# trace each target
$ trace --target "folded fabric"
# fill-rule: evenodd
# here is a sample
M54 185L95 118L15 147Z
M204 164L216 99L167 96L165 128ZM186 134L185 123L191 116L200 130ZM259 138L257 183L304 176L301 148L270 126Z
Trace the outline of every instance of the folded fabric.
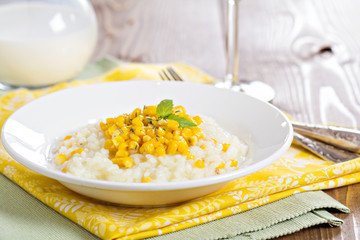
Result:
M158 237L149 238L149 240L204 239L267 239L288 234L312 226L319 224L327 224L331 226L339 226L343 221L330 214L326 209L332 209L346 213L350 210L321 191L299 193L272 203L261 206L257 208L201 225L168 234ZM42 203L2 175L0 173L0 189L2 189L2 194L0 200L0 231L3 239L41 239L76 240L85 239L90 240L100 239L83 228L67 219Z
M360 178L360 159L338 164L322 160L294 144L285 155L274 163L263 170L236 180L217 192L201 198L175 206L159 208L127 208L101 203L73 192L54 180L33 172L14 161L0 145L0 172L44 203L89 231L104 239L139 239L156 236L195 226L242 212L288 197L296 193L314 190L327 189L359 182ZM87 81L81 80L58 84L49 88L38 90L31 90L21 89L7 93L0 100L0 127L15 110L40 96L65 88L99 82L125 80L136 78L155 80L161 80L158 72L170 64L145 64L121 63L114 69L110 70L107 74ZM197 70L184 64L175 63L171 65L186 81L192 81L208 83L212 82L212 78ZM97 64L97 70L106 69L110 64L99 64L105 62L101 61Z
M181 240L185 239L189 240L210 239L252 240L257 239L269 239L289 234L305 228L320 224L328 224L331 226L338 226L342 225L343 221L335 217L326 210L329 209L335 209L344 213L348 213L349 209L326 194L321 191L307 192L299 193L277 201L237 214L201 225L171 233L158 237L148 238L148 240Z

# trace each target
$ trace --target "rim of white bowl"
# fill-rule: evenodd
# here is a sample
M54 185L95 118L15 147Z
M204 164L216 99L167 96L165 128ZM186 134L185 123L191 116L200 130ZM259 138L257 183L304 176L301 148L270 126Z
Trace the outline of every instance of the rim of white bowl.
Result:
M163 191L195 188L218 184L230 181L253 173L266 167L281 157L291 145L293 138L293 129L290 121L285 114L276 107L266 102L264 102L248 95L245 96L253 99L253 100L261 102L276 110L284 119L287 123L289 130L288 134L281 147L269 156L258 162L237 170L222 174L204 178L184 181L174 182L152 183L128 183L103 180L88 179L63 173L58 170L45 167L28 160L13 150L11 146L5 141L3 141L3 146L9 154L12 157L18 162L28 168L38 173L48 177L62 182L94 188L115 190L138 191ZM186 82L154 82L146 80L134 80L130 81L108 82L80 86L61 90L41 97L31 102L41 101L51 95L51 97L64 91L72 91L77 88L96 87L97 85L110 84L128 84L151 83L157 85L161 84L170 85L174 84L201 85L205 88L213 88L216 86L198 83ZM1 133L1 139L4 139L4 130L7 120L5 121ZM233 91L226 89L219 89L219 91ZM27 104L18 109L19 110L27 105ZM245 93L236 93L240 95Z

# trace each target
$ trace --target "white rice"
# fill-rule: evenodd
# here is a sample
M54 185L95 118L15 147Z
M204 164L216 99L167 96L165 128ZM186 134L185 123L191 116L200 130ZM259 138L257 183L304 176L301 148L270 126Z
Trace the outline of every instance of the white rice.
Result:
M73 151L79 148L85 149L81 154L76 154L67 161L61 167L67 167L67 173L84 178L122 182L141 182L143 177L150 177L152 182L168 182L183 181L208 177L232 171L238 168L246 159L248 148L246 144L239 140L239 138L230 134L218 126L213 119L202 116L203 123L200 126L203 130L205 138L198 141L196 145L189 148L191 154L195 156L194 160L187 159L186 156L178 154L174 155L156 156L144 153L130 155L134 162L133 167L127 169L121 168L110 160L108 150L104 149L105 137L98 124L89 125L79 130L71 139L59 141L57 146L62 145L56 154L62 153L68 155ZM203 159L205 163L205 168L198 168L194 165L197 159ZM226 152L222 151L223 147L223 143L231 144ZM238 166L231 167L231 159L238 161ZM223 161L225 164L225 168L216 170L216 169ZM204 149L201 148L202 144L206 146ZM216 139L216 143L211 139Z

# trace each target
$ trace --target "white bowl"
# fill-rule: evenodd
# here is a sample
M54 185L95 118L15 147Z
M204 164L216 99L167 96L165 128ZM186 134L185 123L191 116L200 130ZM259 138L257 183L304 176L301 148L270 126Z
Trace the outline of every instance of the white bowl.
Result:
M230 181L252 173L269 165L279 158L290 146L293 134L292 126L286 116L274 106L244 94L214 87L209 85L179 82L126 81L95 84L67 89L42 97L27 104L10 116L2 128L2 139L4 147L13 158L23 165L36 172L57 180L67 187L78 193L101 200L127 205L141 205L152 206L176 203L200 197L218 190ZM175 105L184 105L190 114L200 114L214 118L222 127L246 142L250 147L250 162L239 170L206 178L181 182L155 183L124 183L80 178L57 170L53 167L48 158L50 146L56 138L83 126L109 116L113 116L128 112L139 106L148 105L155 105L164 99L172 99Z

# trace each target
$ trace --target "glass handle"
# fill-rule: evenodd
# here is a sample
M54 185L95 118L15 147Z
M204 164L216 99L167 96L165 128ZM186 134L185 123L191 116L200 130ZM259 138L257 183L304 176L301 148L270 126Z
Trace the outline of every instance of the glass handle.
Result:
M239 62L238 39L238 10L239 0L227 0L227 21L226 44L226 72L224 81L225 85L230 87L232 84L238 81L238 70Z

